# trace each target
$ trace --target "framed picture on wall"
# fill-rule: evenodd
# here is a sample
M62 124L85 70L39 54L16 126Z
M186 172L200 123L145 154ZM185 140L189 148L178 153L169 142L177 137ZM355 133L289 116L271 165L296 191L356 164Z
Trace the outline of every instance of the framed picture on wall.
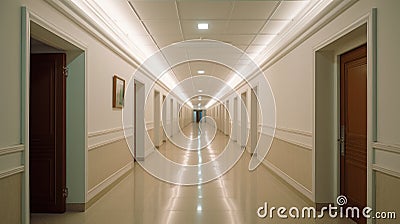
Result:
M125 80L115 75L113 77L113 108L120 108L122 109L124 105L125 84Z

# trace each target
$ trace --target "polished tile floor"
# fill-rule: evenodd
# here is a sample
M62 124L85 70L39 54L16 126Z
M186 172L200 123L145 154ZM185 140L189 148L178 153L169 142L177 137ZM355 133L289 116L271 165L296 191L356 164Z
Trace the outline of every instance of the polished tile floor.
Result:
M352 223L352 221L343 219L332 219L325 215L323 219L279 219L276 212L273 217L262 219L257 216L257 209L267 201L269 208L283 206L288 208L295 206L301 208L309 205L306 199L263 166L259 166L254 172L248 172L249 155L245 153L231 170L216 180L201 185L185 186L170 184L159 180L149 174L136 162L134 168L126 177L85 212L68 212L64 214L31 214L31 224L136 224L147 223L151 224L166 223L176 224L203 223L211 224L216 223L250 223ZM187 164L195 164L199 161L198 154L194 152L187 152L168 142L158 149L166 157L177 162L183 161ZM210 161L219 155L228 141L228 137L218 132L212 144L202 151L202 161ZM196 132L198 127L187 127L184 132Z

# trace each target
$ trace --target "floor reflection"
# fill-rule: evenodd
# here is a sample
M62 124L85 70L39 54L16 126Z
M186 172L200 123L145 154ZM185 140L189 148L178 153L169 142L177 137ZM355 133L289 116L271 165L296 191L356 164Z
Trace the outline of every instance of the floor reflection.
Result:
M205 223L209 224L218 223L319 223L353 223L344 219L331 219L327 215L322 219L280 219L276 217L263 219L257 218L257 209L266 202L271 206L299 207L310 206L305 198L263 166L259 166L254 172L248 172L248 164L251 157L245 152L238 162L229 172L217 179L206 184L191 186L182 186L170 184L159 180L150 175L137 164L131 172L117 185L84 213L68 212L64 214L32 214L32 224L48 224L63 223L77 224L84 223L103 224L166 223L178 224L183 223ZM168 142L158 149L162 154L173 160L181 163L194 164L211 160L219 154L228 141L228 137L218 132L215 142L211 144L209 149L198 152L188 152L179 148ZM195 127L189 130L196 131Z

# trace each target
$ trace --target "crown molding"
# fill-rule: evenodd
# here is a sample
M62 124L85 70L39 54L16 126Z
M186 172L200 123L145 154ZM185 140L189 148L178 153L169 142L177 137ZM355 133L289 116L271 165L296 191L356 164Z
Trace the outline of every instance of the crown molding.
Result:
M264 71L286 55L330 22L359 0L349 0L337 1L325 0L315 6L302 16L296 24L277 40L271 49L267 52L258 56L264 58L260 62L259 70L251 73L246 80L239 83L230 91L221 98L223 100L239 89L261 74L258 71Z
M143 53L136 48L135 51L128 51L133 47L127 44L127 41L123 40L119 31L114 27L118 27L111 20L94 5L85 2L85 5L90 11L96 19L91 17L71 1L44 0L50 5L62 14L70 19L76 24L101 43L119 56L129 64L135 68L140 70L144 75L162 87L166 92L170 92L170 90L165 84L155 77L147 70L141 66L141 60L145 59L137 54ZM173 93L174 96L183 101L180 97Z

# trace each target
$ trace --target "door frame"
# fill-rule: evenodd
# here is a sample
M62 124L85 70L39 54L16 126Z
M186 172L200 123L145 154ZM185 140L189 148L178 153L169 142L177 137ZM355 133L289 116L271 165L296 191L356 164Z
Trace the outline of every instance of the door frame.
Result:
M255 153L256 147L258 143L258 126L259 120L258 115L259 111L258 102L258 85L257 85L250 89L250 139L250 147L249 149L252 156Z
M247 90L246 90L240 94L241 104L240 110L241 118L241 124L240 131L241 129L240 138L240 145L242 149L246 149L246 148L248 141L248 127L249 123L248 118L248 97Z
M166 101L166 97L163 93L162 98L161 107L162 113L161 117L162 121L160 125L161 125L162 129L161 131L162 141L161 145L162 144L165 142L166 142L166 129L167 108Z
M142 130L146 130L145 118L144 113L137 113L137 109L140 108L145 108L145 100L146 89L145 82L139 81L141 80L137 78L138 77L134 78L134 85L136 86L134 92L134 117L134 125L133 123L134 131L134 149L135 159L139 161L144 161L146 155L145 144L146 146L145 139L145 132Z
M238 98L236 95L233 100L233 117L232 134L232 140L235 142L237 142L238 136L237 138L238 120Z
M84 111L84 148L87 149L87 76L87 64L86 60L87 50L88 47L70 35L54 25L26 7L24 5L21 9L21 130L21 142L25 147L23 155L24 169L22 184L22 200L21 205L22 223L30 223L29 176L29 107L30 67L30 52L31 22L35 23L48 31L52 35L57 36L66 42L75 46L81 50L85 56L84 63L84 98L85 106ZM85 149L84 160L84 170L82 170L85 176L84 187L84 203L86 203L88 197L87 194L87 151ZM67 164L67 173L69 168Z
M161 92L157 90L154 90L154 108L153 113L154 111L153 118L154 119L153 132L154 144L156 148L159 148L160 146L160 138L161 140L160 129L161 125L160 123L161 117L160 104L161 96Z
M333 116L327 119L334 119L336 124L331 136L316 136L317 124L316 113L317 115L317 103L316 96L317 88L316 77L322 75L323 72L318 71L317 67L319 62L317 61L318 55L323 48L331 44L360 27L365 25L367 28L366 38L367 50L367 205L375 210L375 201L374 197L375 187L375 182L373 174L372 165L374 158L372 144L377 139L376 128L377 130L376 116L377 100L376 96L377 58L377 33L376 8L373 8L371 11L356 20L348 26L336 33L326 40L314 47L313 52L314 59L313 70L313 116L312 155L312 193L311 198L318 206L320 202L336 203L336 198L340 193L340 162L338 156L339 151L335 152L333 158L333 175L329 177L329 181L334 185L332 189L324 192L320 189L326 187L317 180L322 176L316 172L329 172L327 167L322 164L317 164L317 157L323 153L322 147L317 147L317 142L319 138L332 138L337 139L340 128L340 112L337 107L333 112ZM340 69L338 69L338 64L329 72L333 74L338 78L340 77ZM337 96L340 92L340 87L336 81L332 94ZM368 223L373 222L369 218ZM353 48L358 46L352 46ZM350 48L346 50L352 50Z

